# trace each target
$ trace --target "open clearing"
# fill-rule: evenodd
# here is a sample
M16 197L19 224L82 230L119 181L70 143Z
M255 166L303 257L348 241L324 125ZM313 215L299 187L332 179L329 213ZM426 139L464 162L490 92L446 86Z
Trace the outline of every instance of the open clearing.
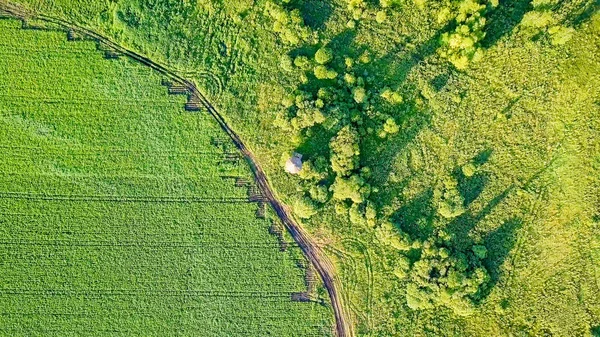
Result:
M315 302L291 302L292 293L306 291L303 268L307 263L294 245L281 253L279 239L268 232L272 219L256 218L257 204L248 202L248 188L234 182L252 179L249 169L218 124L208 114L184 112L185 97L168 95L160 75L125 58L107 60L92 41L68 41L64 32L21 30L21 21L0 19L0 147L0 265L0 335L110 335L121 334L147 336L202 335L219 336L320 336L331 334L331 310Z

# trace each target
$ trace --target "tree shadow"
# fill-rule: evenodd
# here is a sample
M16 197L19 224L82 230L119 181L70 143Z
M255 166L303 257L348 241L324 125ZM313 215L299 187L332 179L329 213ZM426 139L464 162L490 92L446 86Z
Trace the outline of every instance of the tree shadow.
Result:
M489 175L484 172L477 172L470 176L465 175L461 167L456 167L453 171L453 175L458 184L458 190L464 201L464 206L468 207L472 202L476 200L483 191L489 180ZM493 151L489 148L478 153L470 162L478 167L486 163L489 159Z
M418 195L398 209L394 213L391 217L391 220L397 228L408 234L413 240L415 239L424 240L431 236L434 230L433 224L436 211L432 204L433 194L433 190L429 189Z
M435 53L439 45L439 42L442 35L452 29L452 24L447 24L426 41L422 43L412 51L407 51L403 56L399 57L398 53L400 52L399 47L391 51L371 65L369 70L374 73L385 74L382 80L391 85L398 85L405 81L406 78L412 69L421 62L425 60L429 56Z
M314 30L323 28L333 13L334 9L333 5L329 1L325 0L305 0L291 6L293 9L297 9L299 10L304 21L307 26Z
M347 55L351 57L355 57L363 52L367 48L363 46L358 46L354 44L354 40L356 36L356 30L346 29L334 36L330 41L328 45L331 49L336 51L337 54L342 55Z
M453 240L456 248L460 251L468 250L473 245L473 241L469 236L469 232L482 220L494 210L511 192L515 188L512 184L501 193L497 195L491 200L487 204L479 213L475 214L469 211L455 218L447 225L446 229L448 233L453 235Z
M317 156L329 156L329 143L331 139L334 135L318 124L310 129L312 136L303 138L303 142L297 147L296 151L302 154L304 158L304 160L308 160Z
M520 101L523 96L523 94L522 94L517 97L511 100L505 108L504 107L500 113L508 118L511 118L512 116L512 110L516 104Z
M485 30L486 35L482 41L482 46L485 48L489 48L495 44L504 36L512 31L521 21L530 6L531 0L501 0L498 5L487 17L487 24Z
M593 337L600 337L600 326L596 326L592 327L590 332Z
M489 175L483 172L478 172L473 175L469 177L464 175L460 167L454 170L453 174L456 179L458 183L458 190L460 194L464 200L464 206L467 207L481 194L487 184L489 180Z
M490 276L490 280L486 286L482 289L479 297L479 301L485 299L498 282L502 276L502 272L500 268L516 243L516 231L522 227L523 221L519 218L512 218L507 220L495 230L488 233L485 238L484 242L488 252L488 256L482 261Z
M594 14L600 10L600 0L589 0L582 3L574 10L569 14L565 20L564 24L571 25L577 27L588 21Z
M490 149L485 149L477 154L472 160L472 163L477 166L480 166L488 162L494 150Z
M448 71L446 71L442 73L433 78L430 82L430 83L436 92L440 92L446 85L450 79L450 75Z

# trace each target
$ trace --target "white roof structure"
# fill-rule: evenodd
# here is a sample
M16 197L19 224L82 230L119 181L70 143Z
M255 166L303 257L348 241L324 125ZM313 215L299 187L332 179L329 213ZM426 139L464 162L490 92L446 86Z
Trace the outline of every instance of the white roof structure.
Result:
M287 161L285 165L285 171L291 174L298 174L302 169L302 155L298 153L295 152L291 158L287 160Z

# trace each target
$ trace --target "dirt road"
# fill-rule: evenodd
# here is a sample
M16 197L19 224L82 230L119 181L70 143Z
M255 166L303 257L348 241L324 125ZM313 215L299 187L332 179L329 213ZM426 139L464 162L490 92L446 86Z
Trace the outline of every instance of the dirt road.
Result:
M191 95L196 97L216 120L220 126L231 138L250 165L255 177L258 186L277 214L288 231L300 247L306 257L314 266L321 278L330 298L335 318L335 330L338 337L349 337L353 336L352 326L348 317L348 313L344 304L341 291L341 283L331 262L306 231L295 219L289 208L278 199L269 183L268 179L253 153L227 123L223 117L218 111L200 91L193 82L178 75L174 72L144 56L123 47L106 37L91 30L63 20L38 13L32 13L18 6L0 0L0 9L11 16L24 20L34 18L61 26L78 34L92 38L102 45L151 68L167 77L173 82L185 86Z

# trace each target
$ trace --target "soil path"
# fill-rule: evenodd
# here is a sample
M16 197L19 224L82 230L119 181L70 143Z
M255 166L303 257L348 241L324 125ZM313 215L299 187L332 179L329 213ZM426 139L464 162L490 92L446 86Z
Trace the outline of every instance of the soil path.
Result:
M269 202L290 234L300 247L306 257L314 266L321 278L330 298L335 318L335 329L337 337L349 337L353 336L352 326L341 294L341 283L330 260L316 244L304 228L295 220L290 209L279 200L269 183L268 179L253 153L243 142L237 134L231 128L219 112L199 90L193 82L178 75L164 66L157 63L146 57L126 48L91 30L66 21L61 19L27 11L21 7L0 0L0 9L11 16L24 20L31 19L36 19L55 24L81 35L92 38L102 45L149 67L165 76L175 83L185 86L191 96L199 100L229 136L243 154L250 165L259 188L264 196Z

